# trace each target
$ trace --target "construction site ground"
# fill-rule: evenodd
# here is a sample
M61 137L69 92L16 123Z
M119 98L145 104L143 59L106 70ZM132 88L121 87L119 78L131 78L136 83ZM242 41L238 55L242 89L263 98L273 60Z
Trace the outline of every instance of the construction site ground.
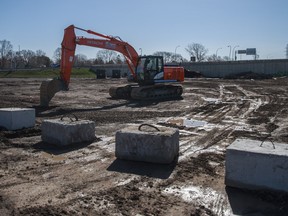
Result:
M34 128L11 131L0 129L0 215L234 215L286 215L288 210L288 197L286 193L267 191L252 191L225 186L225 158L226 148L237 138L262 140L269 136L272 141L287 143L288 139L288 78L278 78L261 80L245 79L232 80L199 78L200 79L187 78L183 84L184 92L180 100L150 101L116 100L109 98L109 87L126 83L126 79L71 79L70 91L57 93L47 109L39 106L39 90L42 79L2 78L0 82L0 108L16 107L25 108L36 108L36 123ZM173 164L165 165L115 159L115 131L131 125L139 125L144 123L178 128L180 132L180 146L179 157ZM73 119L72 113L80 119L86 119L94 121L96 125L96 139L91 143L81 143L67 147L58 147L41 141L41 122L46 119L58 119L65 115Z

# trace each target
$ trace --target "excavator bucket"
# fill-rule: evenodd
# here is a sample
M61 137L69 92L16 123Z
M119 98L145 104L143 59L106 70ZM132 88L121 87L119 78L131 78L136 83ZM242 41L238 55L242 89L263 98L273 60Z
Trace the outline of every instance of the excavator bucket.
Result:
M40 88L40 105L46 107L48 107L51 100L56 93L62 90L67 90L63 81L59 79L54 79L52 80L47 80L42 82Z

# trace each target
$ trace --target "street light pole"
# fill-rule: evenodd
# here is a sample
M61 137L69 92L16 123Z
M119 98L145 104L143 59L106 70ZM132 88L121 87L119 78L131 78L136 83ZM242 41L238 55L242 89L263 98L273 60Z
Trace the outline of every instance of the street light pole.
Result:
M236 61L236 52L235 50L235 55L234 52L235 48L239 47L239 45L238 45L234 47L232 53L232 60L233 58L233 54L234 54L234 58Z
M140 52L141 50L140 56L142 56L142 48L139 48Z
M226 46L229 47L230 47L229 56L229 60L231 60L231 45Z
M176 51L179 46L180 48L180 45L177 45L175 49L175 63L176 61Z
M218 56L218 54L217 56L218 50L222 49L222 46L220 49L219 47L216 51L216 60Z

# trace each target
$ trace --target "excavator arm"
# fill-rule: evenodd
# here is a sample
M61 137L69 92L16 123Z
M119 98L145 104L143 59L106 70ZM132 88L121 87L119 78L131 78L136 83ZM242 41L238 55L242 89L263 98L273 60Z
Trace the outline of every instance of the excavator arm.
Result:
M48 106L50 101L56 93L62 90L68 90L71 74L72 69L75 55L76 45L82 45L111 50L119 52L123 54L133 77L136 81L136 77L135 68L136 68L139 56L135 50L131 45L126 42L122 41L119 37L114 37L105 35L89 30L87 30L70 25L64 31L64 35L62 43L61 61L60 70L60 79L54 79L50 81L46 81L42 82L40 89L40 102L41 106ZM75 29L77 29L85 32L99 37L101 39L95 38L88 38L80 36L76 36Z

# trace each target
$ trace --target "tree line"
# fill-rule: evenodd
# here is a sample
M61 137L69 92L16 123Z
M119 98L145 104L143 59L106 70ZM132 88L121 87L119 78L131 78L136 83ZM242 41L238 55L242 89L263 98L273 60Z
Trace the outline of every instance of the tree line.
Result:
M0 69L15 68L35 68L44 67L59 66L61 58L61 48L57 48L54 52L53 59L51 59L47 56L45 52L40 49L35 51L29 50L22 50L14 51L13 46L10 41L6 40L0 40ZM199 43L192 43L188 44L185 50L189 55L190 59L188 60L182 57L182 55L171 52L163 51L158 51L153 53L153 55L158 55L163 57L165 63L172 62L180 62L195 61L199 62L206 61L225 61L230 59L227 57L222 58L219 56L214 55L208 56L208 49L203 45ZM125 62L124 57L120 54L114 51L108 50L99 50L96 54L96 58L92 59L83 54L76 54L74 60L74 66L77 67L89 66L99 64L121 64Z
M45 52L41 50L40 49L35 51L35 52L31 50L23 50L13 51L13 47L10 41L5 40L1 40L3 41L0 41L0 67L1 69L10 68L27 68L40 67L44 67L49 66L51 62L50 58L46 56Z

